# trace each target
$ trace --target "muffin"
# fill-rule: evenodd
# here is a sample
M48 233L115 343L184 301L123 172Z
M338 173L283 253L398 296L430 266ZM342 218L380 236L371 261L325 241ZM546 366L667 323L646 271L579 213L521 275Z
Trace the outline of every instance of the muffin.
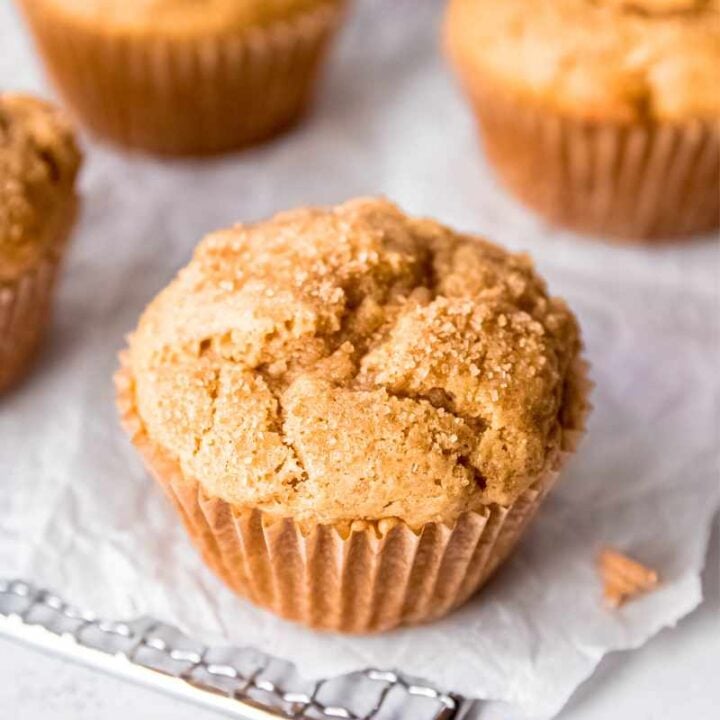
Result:
M299 209L253 226L239 225L204 238L186 269L149 305L129 341L116 381L118 403L124 425L153 475L166 490L207 563L237 593L286 618L326 630L366 633L437 618L467 600L511 551L584 428L587 388L576 320L563 301L550 297L527 256L511 254L481 239L456 234L434 221L409 218L387 201L364 199L327 209Z
M206 0L202 3L185 0L19 0L52 80L71 109L96 135L126 146L163 154L207 154L230 150L268 138L292 124L306 108L328 43L340 20L344 0Z
M720 82L720 0L503 0L450 0L445 32L448 51L478 119L488 158L504 183L524 203L559 225L612 238L654 239L686 236L712 231L720 226Z
M48 323L53 285L77 207L74 185L81 159L70 126L54 107L33 97L8 93L0 95L0 392L6 389L28 369Z

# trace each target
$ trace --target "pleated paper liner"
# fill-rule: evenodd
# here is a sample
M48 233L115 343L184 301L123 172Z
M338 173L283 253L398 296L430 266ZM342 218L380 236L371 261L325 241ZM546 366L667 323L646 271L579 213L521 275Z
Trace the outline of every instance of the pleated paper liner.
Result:
M560 447L536 482L509 507L494 505L462 514L451 526L432 521L416 531L397 518L374 522L354 521L343 526L298 524L291 518L274 518L256 509L234 506L218 498L208 496L198 482L184 476L176 462L148 437L135 407L133 379L124 354L116 378L117 401L124 426L153 476L162 485L207 564L237 593L287 619L320 629L353 633L370 633L438 618L467 600L509 555L583 433L590 387L586 365L579 361L569 389L570 401Z
M53 9L54 3L22 0L24 11L47 69L60 94L79 119L99 136L119 144L161 154L208 154L235 149L271 137L293 123L305 111L330 41L341 20L345 0L330 0L287 21L278 21L267 27L194 38L143 34L125 34L68 20L68 14Z
M52 295L58 264L57 259L49 258L41 261L36 267L10 282L0 282L0 393L7 389L22 377L31 367L49 320Z
M73 225L79 209L79 198L70 190L68 196L57 213L44 218L52 227L53 244L49 251L35 265L11 280L0 281L0 393L14 385L30 370L50 321L55 284Z
M473 80L467 84L472 105L478 120L487 155L503 183L524 203L554 223L585 233L613 238L653 241L707 233L720 227L720 123L696 120L675 123L652 120L625 123L579 120Z

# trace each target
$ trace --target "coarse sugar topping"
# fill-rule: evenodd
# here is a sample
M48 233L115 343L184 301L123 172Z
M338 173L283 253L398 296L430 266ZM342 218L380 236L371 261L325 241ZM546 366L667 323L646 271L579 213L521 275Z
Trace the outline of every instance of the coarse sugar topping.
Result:
M562 300L550 297L527 256L509 253L481 239L459 234L433 221L408 217L386 200L360 199L329 209L309 208L283 213L266 222L224 230L203 239L190 263L147 309L130 341L130 361L137 409L150 439L176 458L185 474L198 480L207 491L231 503L318 522L399 518L416 528L429 521L451 521L464 511L494 502L508 505L542 474L560 449L563 410L570 401L571 372L580 352L579 331L574 317Z

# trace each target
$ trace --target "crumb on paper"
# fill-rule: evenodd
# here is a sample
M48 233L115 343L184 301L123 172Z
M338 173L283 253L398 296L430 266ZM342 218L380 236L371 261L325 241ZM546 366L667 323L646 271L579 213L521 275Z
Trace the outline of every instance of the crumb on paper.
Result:
M618 608L626 602L641 594L654 590L659 585L659 577L656 571L636 561L612 548L604 548L601 552L598 559L599 572L603 582L603 595L606 605L611 608Z

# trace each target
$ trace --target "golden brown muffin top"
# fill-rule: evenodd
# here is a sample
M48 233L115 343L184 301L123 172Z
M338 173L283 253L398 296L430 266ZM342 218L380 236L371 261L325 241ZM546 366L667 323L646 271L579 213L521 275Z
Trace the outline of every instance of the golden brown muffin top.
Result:
M70 126L58 110L44 101L24 95L7 93L0 95L0 282L12 279L33 266L42 257L55 250L55 245L61 238L58 228L74 195L73 185L81 160Z
M450 0L446 29L449 48L464 82L470 87L484 80L499 83L503 88L530 96L558 110L583 118L628 121L650 117L671 120L720 118L720 0L501 0Z
M463 511L491 502L509 503L538 477L558 453L567 381L581 344L575 319L563 302L550 297L527 256L511 254L481 239L457 234L433 221L408 217L386 200L360 199L329 209L299 209L255 225L240 225L208 236L199 245L191 262L148 307L130 341L129 366L134 379L136 407L150 439L177 459L185 475L197 479L209 493L237 505L257 507L272 514L330 523L359 519L400 518L415 527L432 520L451 521Z
M182 35L215 32L219 33L267 25L276 21L287 20L302 12L328 5L336 5L344 0L22 0L29 6L37 5L39 9L48 4L54 6L55 10L78 21L91 23L99 29L147 34L166 33Z

